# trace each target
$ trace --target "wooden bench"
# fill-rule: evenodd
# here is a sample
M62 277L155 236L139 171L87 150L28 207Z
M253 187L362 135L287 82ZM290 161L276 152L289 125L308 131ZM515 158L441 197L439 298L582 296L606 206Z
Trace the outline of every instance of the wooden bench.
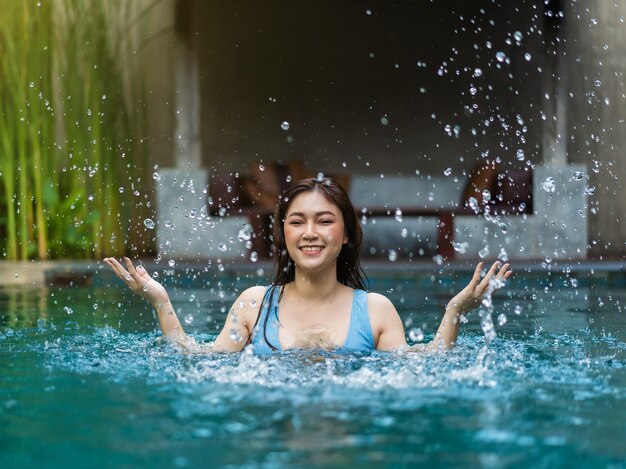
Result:
M508 215L532 213L532 172L523 170L510 170L497 173L497 186L490 201L479 206L477 210L468 206L463 199L458 206L431 207L414 204L378 204L379 197L372 197L374 204L362 203L355 206L358 217L365 215L368 219L378 217L395 217L398 210L402 213L402 218L415 217L432 217L437 219L437 234L436 239L437 253L447 261L455 258L454 239L454 221L456 216L483 216L487 205L492 215ZM238 216L246 218L252 229L251 250L256 252L259 258L266 258L272 255L272 221L274 210L267 207L259 207L254 205L247 196L244 187L246 179L238 174L230 172L213 172L210 177L209 186L209 213L214 216ZM378 188L385 185L385 179L376 182ZM455 197L458 201L463 194L452 194L447 197Z

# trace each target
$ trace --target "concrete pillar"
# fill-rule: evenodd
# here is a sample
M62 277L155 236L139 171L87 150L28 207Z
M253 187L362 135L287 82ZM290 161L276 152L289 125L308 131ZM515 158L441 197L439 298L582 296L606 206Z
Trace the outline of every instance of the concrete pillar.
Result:
M606 257L624 256L626 237L626 197L621 190L626 178L626 158L624 154L626 147L626 87L624 81L626 66L626 3L601 0L591 0L579 1L569 0L562 3L564 18L564 48L563 55L568 86L568 161L583 163L591 169L588 174L589 196L589 236L592 255Z
M553 166L565 166L567 162L567 76L564 72L564 50L562 24L564 16L557 10L545 9L543 34L545 46L545 57L543 73L543 96L542 111L545 117L543 129L542 148L542 160L544 165Z

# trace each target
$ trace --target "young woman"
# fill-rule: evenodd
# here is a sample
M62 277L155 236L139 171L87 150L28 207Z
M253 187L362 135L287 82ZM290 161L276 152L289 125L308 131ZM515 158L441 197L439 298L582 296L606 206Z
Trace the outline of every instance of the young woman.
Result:
M478 306L484 294L501 286L510 275L509 264L501 266L496 261L481 280L483 262L479 263L469 284L448 303L433 342L411 347L407 345L403 324L393 304L383 295L366 292L359 260L362 232L353 207L344 189L331 178L316 179L304 179L283 194L276 209L274 228L274 243L277 266L273 284L269 287L257 286L244 291L231 308L221 332L208 349L215 351L238 352L249 346L256 354L268 354L278 350L305 348L344 349L353 351L448 349L454 345L458 334L460 315ZM129 288L149 301L157 313L163 334L186 348L192 344L185 334L164 288L141 266L135 267L130 259L125 258L126 269L113 257L103 260Z

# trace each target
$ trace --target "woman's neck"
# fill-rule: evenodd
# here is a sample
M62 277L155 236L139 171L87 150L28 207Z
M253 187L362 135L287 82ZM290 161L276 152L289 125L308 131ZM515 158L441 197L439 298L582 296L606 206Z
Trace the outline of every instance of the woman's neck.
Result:
M328 298L336 291L343 286L336 278L336 269L331 272L315 272L317 273L301 272L296 266L295 273L295 277L291 287L300 298L316 300Z

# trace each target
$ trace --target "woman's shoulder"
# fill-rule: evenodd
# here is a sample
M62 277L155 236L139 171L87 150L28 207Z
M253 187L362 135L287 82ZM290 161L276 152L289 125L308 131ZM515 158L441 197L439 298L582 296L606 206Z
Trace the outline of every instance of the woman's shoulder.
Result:
M390 300L385 296L381 294L373 292L367 292L368 301L368 305L371 312L382 312L391 310L395 312L395 308Z
M253 300L257 302L261 301L265 295L270 286L257 285L257 286L250 287L244 290L239 296L239 300Z
M403 338L404 330L402 321L393 303L384 295L377 293L368 293L368 309L372 331L377 343L383 333L387 334L391 333L395 337Z
M261 305L268 287L264 286L254 286L246 289L239 294L232 307L230 312L235 314L244 319L244 323L252 325L256 322L256 318L259 313Z

